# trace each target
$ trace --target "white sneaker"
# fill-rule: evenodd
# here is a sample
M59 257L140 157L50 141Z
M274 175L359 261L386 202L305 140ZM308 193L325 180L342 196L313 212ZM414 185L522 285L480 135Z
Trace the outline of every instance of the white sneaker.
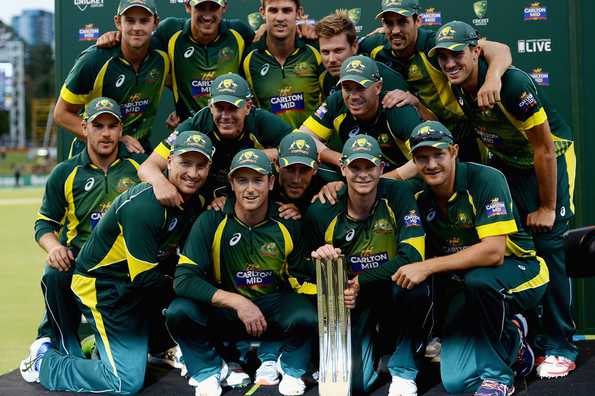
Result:
M564 357L560 356L548 355L545 359L539 362L536 369L537 375L541 378L558 378L567 376L570 372L576 369L576 366L575 362Z
M220 396L222 392L221 381L227 377L229 369L227 364L224 361L220 372L209 377L201 381L198 381L193 378L189 379L189 384L195 387L195 396Z
M156 354L149 354L149 362L153 364L168 365L174 368L181 369L185 368L185 366L180 348L176 345L177 346L171 348L164 352Z
M415 381L406 379L396 376L392 376L392 381L390 386L388 396L417 396L417 387Z
M39 382L39 375L42 359L45 354L52 346L51 339L48 337L43 337L34 341L31 345L29 350L29 354L25 359L21 361L19 368L22 377L25 381L30 383L35 382Z
M277 366L275 361L263 361L259 367L256 371L255 376L255 384L263 385L268 386L277 385L279 382L279 373L276 367Z
M222 385L227 386L234 388L242 388L248 386L251 382L249 375L245 372L240 364L231 361L228 365L228 376L223 378Z
M280 394L287 396L296 396L303 395L306 387L304 381L300 378L291 376L285 373L282 369L279 356L279 358L276 363L276 370L280 373L282 377L278 389Z

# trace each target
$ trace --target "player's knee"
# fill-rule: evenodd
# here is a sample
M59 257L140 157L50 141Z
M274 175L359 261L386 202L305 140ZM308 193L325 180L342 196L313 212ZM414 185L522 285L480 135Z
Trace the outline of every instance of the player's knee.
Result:
M119 394L122 395L135 395L139 393L142 388L144 384L144 374L138 378L131 378L127 381L123 381L122 384L121 390Z
M43 288L49 290L70 290L70 286L72 278L72 271L62 272L57 270L51 267L47 266L42 277L41 283Z
M410 305L414 303L416 307L417 306L424 302L429 302L431 297L430 294L430 286L424 283L419 285L412 289L405 289L397 285L396 284L392 286L392 298L394 303Z
M200 310L199 306L191 300L184 298L175 298L167 309L165 314L167 327L172 331L185 327L191 319L190 315Z
M477 269L468 272L465 276L464 280L466 287L471 289L475 291L480 291L480 292L492 290L493 288L493 281L490 276L491 275L482 270L484 269Z
M288 327L294 327L304 329L313 329L317 328L318 324L318 319L316 310L313 304L305 297L301 295L296 295L300 301L295 301L295 304L291 305L295 308L292 309L288 319Z

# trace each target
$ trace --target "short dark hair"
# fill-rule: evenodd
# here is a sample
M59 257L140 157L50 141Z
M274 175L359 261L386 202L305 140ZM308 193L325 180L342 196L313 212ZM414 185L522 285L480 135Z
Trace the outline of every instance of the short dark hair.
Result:
M301 7L300 0L290 0L293 1L295 4L297 9L299 9ZM263 8L267 6L266 5L267 0L260 0L261 5Z
M333 13L326 16L315 24L315 31L318 37L329 38L345 33L349 44L352 45L356 42L357 36L355 26L349 17L347 11L343 10L337 10Z

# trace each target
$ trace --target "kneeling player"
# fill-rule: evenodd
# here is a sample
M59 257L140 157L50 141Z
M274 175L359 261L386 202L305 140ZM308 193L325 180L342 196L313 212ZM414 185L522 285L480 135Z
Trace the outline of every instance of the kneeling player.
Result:
M393 276L393 280L402 287L411 288L435 274L436 300L443 315L441 366L442 383L448 392L459 393L476 391L475 395L506 396L513 393L514 372L526 375L532 370L534 358L525 338L527 328L522 316L513 314L530 309L536 305L542 297L549 280L549 273L544 261L536 255L532 238L522 229L504 174L493 168L473 163L461 163L457 161L458 149L449 130L438 122L428 121L417 126L411 136L412 153L417 169L424 182L423 189L416 196L427 236L430 259L401 267Z
M31 348L27 376L28 382L39 381L47 390L117 394L136 394L143 385L147 360L150 319L160 308L151 303L153 296L167 293L172 284L161 273L161 262L174 253L204 205L204 199L197 194L208 173L213 152L211 140L202 133L190 131L178 135L168 162L168 178L184 198L184 204L175 208L164 207L157 201L152 187L145 183L137 185L117 197L77 256L71 286L79 307L94 330L100 360L88 360L59 351L47 342Z

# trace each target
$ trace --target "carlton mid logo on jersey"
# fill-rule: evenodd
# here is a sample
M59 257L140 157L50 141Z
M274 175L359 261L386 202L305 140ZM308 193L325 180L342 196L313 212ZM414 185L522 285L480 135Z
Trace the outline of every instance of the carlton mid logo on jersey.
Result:
M408 214L404 216L404 223L406 227L419 227L422 225L420 217L417 214L415 210L411 210Z
M382 252L375 254L366 254L349 256L349 261L351 265L352 271L357 274L370 270L378 268L384 265L389 261L389 257L387 252Z
M275 273L271 270L245 269L247 270L236 272L235 277L235 282L237 287L242 288L248 287L253 288L263 287L270 286L273 282L274 274Z
M507 215L507 212L505 203L501 201L498 197L492 199L490 203L486 205L486 212L488 217L493 217L498 216Z

